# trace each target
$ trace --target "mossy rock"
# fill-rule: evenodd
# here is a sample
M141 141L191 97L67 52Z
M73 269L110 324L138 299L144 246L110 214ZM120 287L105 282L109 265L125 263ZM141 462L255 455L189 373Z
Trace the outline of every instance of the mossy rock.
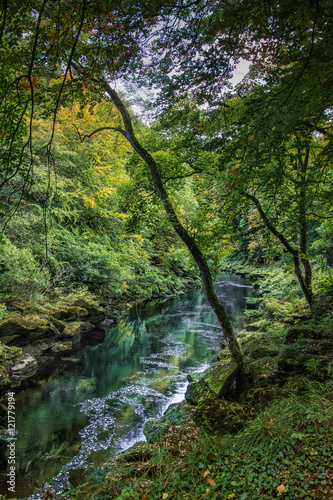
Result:
M249 310L255 310L259 309L260 305L263 301L263 299L258 297L249 297L246 302L246 309Z
M290 328L289 328L285 339L285 343L288 344L293 343L299 339L300 338L310 338L314 336L314 333L312 328L308 325L298 325Z
M1 337L1 339L2 343L8 346L13 347L21 347L26 346L27 342L27 338L21 335L8 335L10 336L5 336Z
M226 434L234 434L236 433L247 425L249 420L249 407L236 402L232 402L216 398L214 399L202 399L198 405L194 407L193 414L193 419L196 424L210 434L217 434L221 435Z
M15 365L22 356L22 349L17 347L4 345L1 341L0 344L0 395L4 393L4 392L10 385L10 373L11 368Z
M53 313L53 316L57 319L61 321L67 321L72 322L80 320L85 320L88 316L88 312L86 308L75 306L70 306L68 307L64 307L57 311Z
M82 323L79 321L74 321L76 322L71 322L67 324L64 330L61 335L62 338L67 339L71 339L75 337L81 333L82 329Z
M163 418L148 420L145 425L143 431L148 443L155 443L160 441L171 434L176 434L179 438L183 428L184 430L190 425L194 425L192 418L193 407L185 402L183 402L170 405L166 412L164 413Z
M36 316L22 316L16 313L14 313L8 316L7 316L5 320L0 323L0 338L16 335L20 335L26 337L26 343L30 342L28 336L34 333L40 337L38 338L45 337L56 336L58 332L55 328L50 325L47 319Z
M66 326L66 324L58 319L55 318L51 316L50 319L50 324L52 325L61 333L63 332Z
M117 460L123 462L127 463L134 462L144 462L149 461L155 448L152 444L142 441L138 441L140 442L135 443L132 447L125 451L117 455Z
M250 332L263 331L267 331L270 325L270 322L265 319L262 319L262 320L248 324L246 325L244 329Z
M279 350L275 348L268 346L262 345L264 346L258 346L251 350L248 354L249 359L255 360L260 358L269 357L273 357L278 356L279 352Z
M245 311L244 316L243 316L245 324L249 324L252 322L256 321L264 315L264 312L259 310L248 310L250 311Z
M219 361L219 362L212 364L201 376L197 381L190 382L187 389L185 397L187 401L194 405L199 403L202 398L207 398L215 397L222 398L227 393L234 383L239 369L238 365L235 363L223 361Z

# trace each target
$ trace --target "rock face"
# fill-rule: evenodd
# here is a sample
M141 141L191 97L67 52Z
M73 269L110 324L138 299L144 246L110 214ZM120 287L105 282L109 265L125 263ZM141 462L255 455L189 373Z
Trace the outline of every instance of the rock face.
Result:
M14 365L11 369L12 373L12 377L15 379L24 379L33 376L37 372L38 364L35 357L27 354L20 359L18 363Z
M106 319L106 315L103 309L99 307L92 301L85 299L79 298L72 304L63 306L59 309L50 309L43 313L44 317L40 317L35 314L25 315L18 313L12 313L0 322L0 396L11 386L18 387L22 382L40 375L45 375L52 372L57 365L65 363L67 358L78 352L83 342L84 346L89 343L89 332L96 330L96 325ZM105 333L105 329L98 328L98 335L92 334L94 340L103 340ZM110 326L110 321L106 324Z
M22 349L15 347L10 347L5 345L0 342L0 394L3 394L8 388L11 384L10 375L11 371L11 367L12 367L18 362L22 355Z

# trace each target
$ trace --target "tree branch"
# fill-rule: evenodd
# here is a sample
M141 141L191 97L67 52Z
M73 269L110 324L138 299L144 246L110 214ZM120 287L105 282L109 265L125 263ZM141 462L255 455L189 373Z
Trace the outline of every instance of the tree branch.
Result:
M95 134L104 130L110 130L119 132L126 137L126 132L122 129L119 127L114 127L108 126L100 127L96 129L89 134L86 134L82 136L75 124L74 126L75 128L78 133L80 140L81 143L83 143L86 138L90 138Z

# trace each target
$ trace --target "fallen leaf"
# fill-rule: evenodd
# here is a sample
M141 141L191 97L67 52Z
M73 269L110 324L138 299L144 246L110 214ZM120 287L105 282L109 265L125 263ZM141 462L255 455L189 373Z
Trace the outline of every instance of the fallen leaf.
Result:
M164 500L168 498L168 493L163 493L162 498Z
M209 470L206 470L203 474L203 478L205 478L210 474Z
M278 486L277 489L278 492L282 492L285 491L286 487L285 489L285 486L282 484Z
M146 494L142 497L142 500L149 500L149 496L150 495Z
M211 486L216 486L216 483L213 479L209 478L208 481Z

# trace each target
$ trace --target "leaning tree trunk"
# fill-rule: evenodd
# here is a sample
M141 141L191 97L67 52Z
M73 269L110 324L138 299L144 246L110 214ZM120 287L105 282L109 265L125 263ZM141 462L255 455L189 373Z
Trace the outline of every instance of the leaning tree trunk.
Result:
M311 284L311 266L305 255L306 249L306 225L301 226L301 248L299 249L287 240L287 238L273 226L262 207L259 201L255 196L245 192L241 193L252 201L257 209L264 223L274 236L278 238L288 252L292 255L294 263L294 269L300 285L306 299L311 309L314 303L314 299ZM302 262L304 270L304 274L302 274L301 263Z
M113 128L122 133L130 143L133 148L145 162L149 168L155 189L163 205L168 218L174 229L188 248L199 268L205 294L218 319L223 330L224 334L231 356L232 361L236 362L242 369L243 366L243 360L240 348L238 343L229 318L223 306L219 300L213 286L213 282L209 267L205 258L194 239L183 226L177 216L164 185L156 162L144 147L138 141L133 130L131 117L126 107L116 92L110 86L107 82L104 82L106 91L121 114L125 130Z

